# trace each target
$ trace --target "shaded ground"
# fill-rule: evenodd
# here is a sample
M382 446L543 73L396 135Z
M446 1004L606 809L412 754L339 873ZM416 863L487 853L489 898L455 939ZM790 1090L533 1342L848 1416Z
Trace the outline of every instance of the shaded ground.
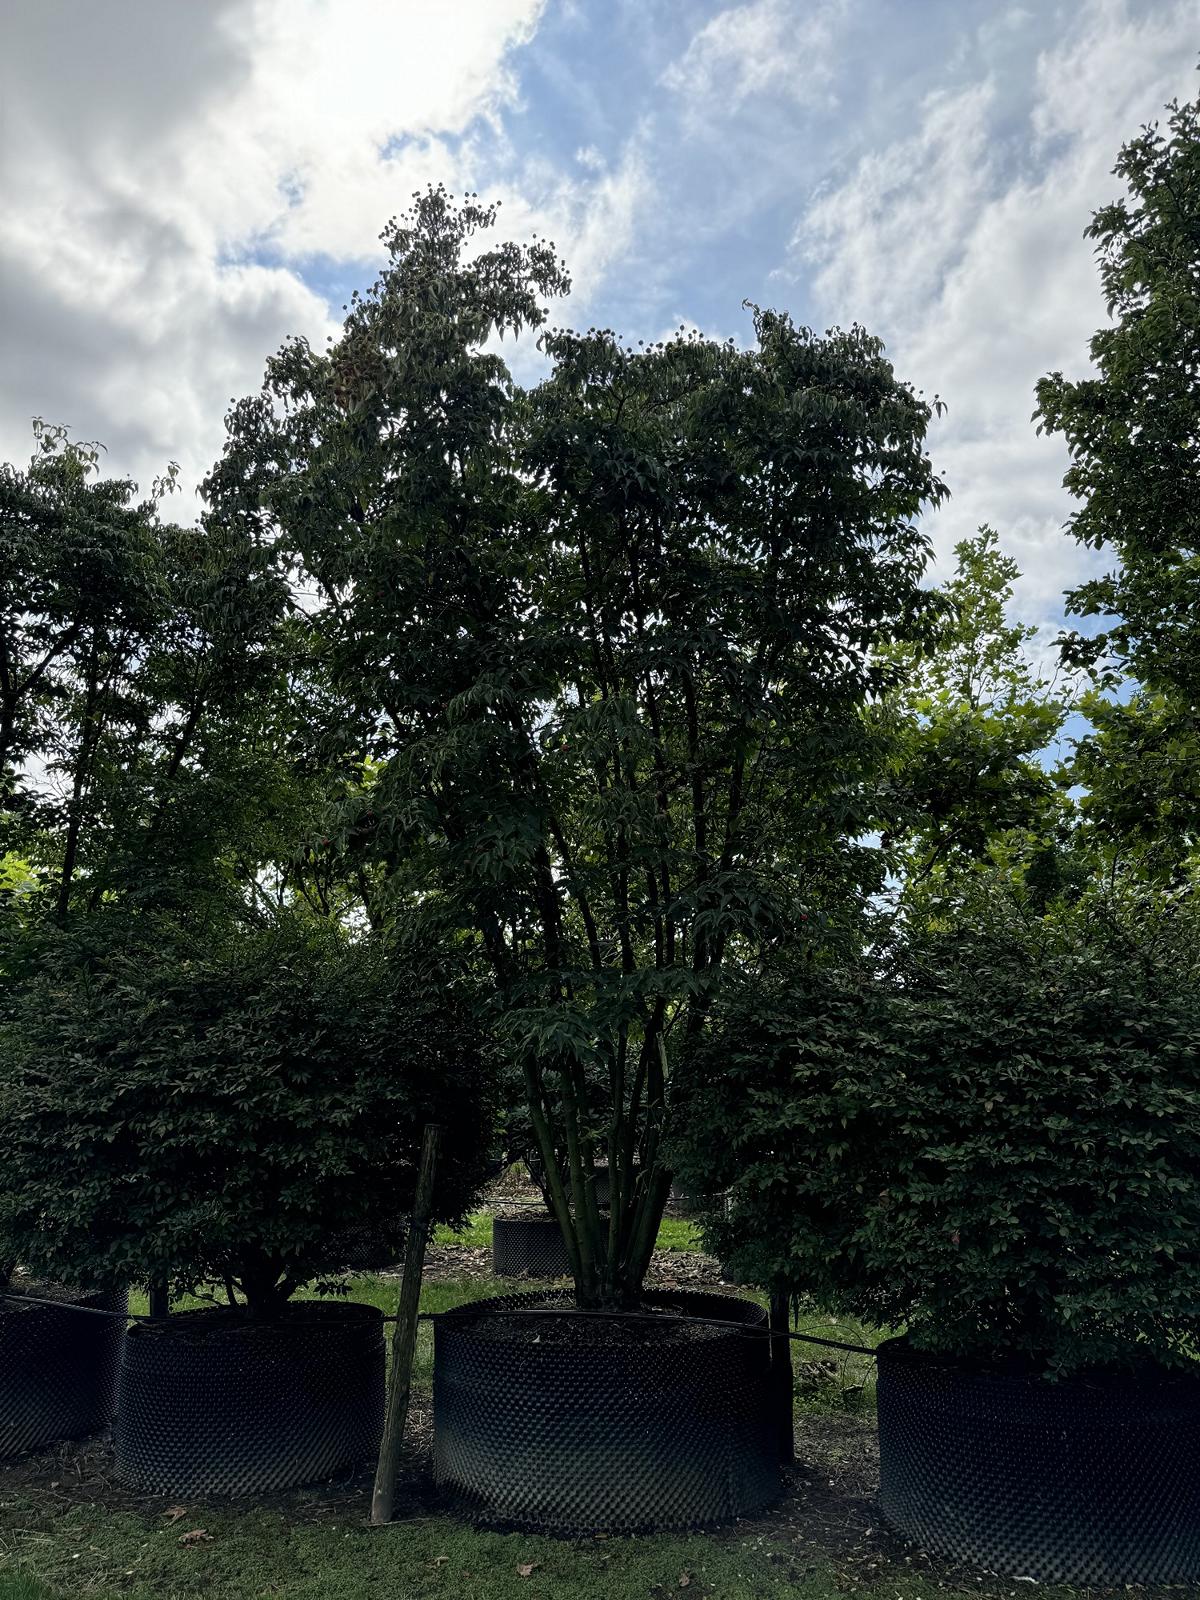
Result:
M877 1455L867 1357L845 1358L796 1346L797 1464L787 1472L785 1498L768 1514L717 1533L679 1537L559 1540L475 1529L442 1513L431 1480L431 1351L427 1328L419 1348L396 1523L382 1530L369 1527L369 1474L246 1502L170 1501L128 1490L115 1479L110 1445L102 1438L62 1447L0 1468L0 1600L45 1600L54 1596L124 1597L135 1600L244 1600L272 1595L291 1600L419 1600L434 1596L480 1600L656 1600L682 1592L728 1600L781 1596L808 1600L860 1595L865 1600L1040 1600L1099 1592L1049 1588L949 1567L913 1550L882 1526L876 1509ZM435 1311L503 1288L480 1267L481 1246L438 1245L422 1306ZM659 1283L716 1286L712 1259L671 1250L655 1258ZM353 1297L394 1307L396 1280L381 1274L352 1284ZM859 1339L864 1331L823 1323L812 1330ZM1137 1591L1143 1600L1194 1593L1181 1588Z
M877 1455L869 1417L804 1416L796 1432L800 1462L788 1473L786 1498L769 1514L715 1534L665 1538L558 1541L474 1529L441 1515L428 1475L429 1409L426 1400L413 1413L396 1524L383 1531L368 1528L369 1475L263 1498L246 1507L198 1500L179 1505L130 1491L116 1481L106 1439L30 1457L0 1475L0 1598L42 1600L47 1594L232 1599L272 1595L308 1600L316 1597L514 1595L551 1600L579 1597L658 1597L679 1592L738 1600L778 1594L818 1600L847 1595L899 1600L1001 1600L1016 1595L1032 1600L1093 1591L1052 1590L946 1567L909 1548L881 1526L872 1499L877 1483ZM4 1575L20 1572L47 1586L6 1590Z

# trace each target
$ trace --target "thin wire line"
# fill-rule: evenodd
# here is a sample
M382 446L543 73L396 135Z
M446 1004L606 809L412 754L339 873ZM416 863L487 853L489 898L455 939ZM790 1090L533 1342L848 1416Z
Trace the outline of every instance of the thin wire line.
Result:
M579 1319L634 1321L645 1321L660 1325L667 1322L723 1327L755 1337L787 1339L871 1356L877 1355L874 1348L791 1331L785 1333L763 1327L754 1327L728 1319L706 1318L669 1313L608 1312L565 1307L541 1308L488 1308L487 1316L573 1317ZM0 1291L0 1300L86 1314L137 1323L152 1323L160 1326L169 1319L136 1313L117 1311L36 1297L27 1294ZM458 1318L464 1321L472 1306L468 1304L445 1311L419 1313L417 1321L430 1322ZM382 1314L381 1321L387 1323L399 1320L395 1314Z

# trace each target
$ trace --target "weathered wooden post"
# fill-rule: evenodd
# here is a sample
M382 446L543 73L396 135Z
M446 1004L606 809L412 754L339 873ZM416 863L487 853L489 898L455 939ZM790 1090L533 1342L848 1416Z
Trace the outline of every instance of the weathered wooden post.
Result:
M431 1123L424 1130L416 1192L407 1237L397 1316L394 1330L386 1412L372 1499L371 1523L384 1525L392 1520L398 1462L408 1409L424 1258L432 1209L433 1186L441 1129Z

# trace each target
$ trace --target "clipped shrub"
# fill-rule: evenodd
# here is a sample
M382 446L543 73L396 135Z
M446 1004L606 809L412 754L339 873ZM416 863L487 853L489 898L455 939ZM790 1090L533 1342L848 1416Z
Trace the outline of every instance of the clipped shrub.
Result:
M1092 894L1074 907L1036 918L1017 893L991 890L949 925L913 934L885 971L808 971L744 988L721 1014L704 1051L683 1172L698 1188L729 1192L727 1214L707 1218L709 1242L741 1273L885 1326L906 1325L916 1346L978 1361L1063 1374L1083 1369L1191 1363L1200 1297L1200 942L1196 907L1184 901L1143 904Z
M35 1273L98 1287L165 1277L177 1293L215 1282L240 1291L253 1308L270 1315L298 1285L341 1268L346 1230L398 1222L411 1203L422 1127L434 1120L444 1127L436 1189L437 1220L458 1222L486 1176L491 1112L487 1054L469 996L434 958L398 960L374 941L350 940L331 928L287 916L261 931L234 931L203 941L172 926L113 915L96 916L46 942L39 976L28 984L0 1036L0 1089L5 1146L2 1208L7 1251Z

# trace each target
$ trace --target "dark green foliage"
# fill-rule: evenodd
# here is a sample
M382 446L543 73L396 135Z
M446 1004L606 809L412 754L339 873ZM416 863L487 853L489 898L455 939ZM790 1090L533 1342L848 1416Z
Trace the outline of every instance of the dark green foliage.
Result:
M1144 689L1119 702L1095 692L1084 696L1081 707L1093 725L1093 731L1077 744L1071 778L1083 788L1079 806L1082 839L1105 860L1165 888L1196 882L1197 842L1200 838L1200 704L1190 707L1165 693Z
M1127 709L1108 711L1099 696L1083 706L1098 730L1080 751L1080 780L1089 788L1088 816L1110 852L1134 822L1125 856L1144 853L1151 875L1182 882L1192 869L1200 833L1200 303L1200 101L1170 105L1166 129L1151 124L1122 149L1115 170L1128 194L1095 212L1090 226L1111 321L1094 336L1089 347L1095 374L1073 382L1054 372L1037 385L1039 426L1064 437L1072 460L1064 483L1080 503L1068 526L1079 541L1118 558L1113 571L1080 585L1068 598L1071 612L1101 621L1093 637L1064 640L1065 658L1096 667L1103 687L1114 688L1123 673L1145 689ZM1138 818L1140 789L1148 806Z
M40 978L27 984L13 1020L0 1036L0 1102L6 1148L1 1197L12 1256L57 1279L117 1284L166 1276L181 1293L205 1282L232 1281L258 1309L269 1311L296 1285L339 1266L331 1235L359 1224L398 1222L411 1200L422 1127L433 1120L444 1127L436 1200L438 1221L462 1217L484 1176L490 1112L486 1055L467 995L435 961L390 961L375 942L351 942L325 926L287 919L260 931L189 935L167 924L100 914L42 942Z
M1153 124L1122 149L1115 171L1130 193L1096 212L1087 232L1096 243L1101 279L1112 322L1092 338L1090 351L1097 375L1073 383L1054 372L1038 385L1039 417L1046 430L1064 435L1072 456L1065 484L1082 503L1069 524L1076 537L1093 548L1109 548L1121 559L1120 571L1081 586L1071 598L1075 612L1110 618L1111 630L1084 650L1093 659L1104 644L1142 680L1192 693L1200 682L1200 455L1196 449L1200 415L1200 100L1182 106L1171 104L1167 132Z
M732 1189L730 1216L709 1225L721 1254L758 1281L781 1281L794 1291L883 1325L907 1324L921 1346L985 1360L1013 1359L1053 1371L1191 1358L1200 1288L1200 907L1185 901L1146 902L1097 893L1041 919L1001 881L984 887L953 924L915 934L889 974L808 971L745 993L725 1010L705 1052L705 1088L693 1126L689 1172L711 1192Z
M777 313L755 311L752 348L686 336L634 350L608 331L544 334L552 375L524 393L485 344L490 336L544 323L543 302L567 283L551 247L488 246L491 210L431 191L383 235L390 259L326 354L294 341L269 366L263 393L230 413L228 449L208 484L217 514L230 525L252 526L293 556L322 600L312 617L332 711L323 759L346 777L346 802L329 836L348 850L388 915L416 906L470 935L492 966L508 1048L522 1068L533 1128L550 1181L584 1301L636 1300L670 1182L669 1141L675 1089L728 957L807 938L821 915L836 919L882 881L882 862L865 844L878 741L861 712L896 676L878 646L921 631L927 612L920 512L945 493L923 449L931 407L896 378L878 342L858 328L819 337ZM605 1154L615 1179L610 1217L595 1208L592 1173Z
M71 443L63 429L35 426L39 450L28 470L0 467L0 852L17 851L35 868L35 897L60 918L113 892L143 902L183 904L218 884L217 857L243 838L271 764L270 752L256 751L281 672L280 625L288 594L286 581L250 528L231 529L213 519L188 529L161 520L157 504L173 479L157 483L152 498L139 502L134 483L93 477L99 448Z

